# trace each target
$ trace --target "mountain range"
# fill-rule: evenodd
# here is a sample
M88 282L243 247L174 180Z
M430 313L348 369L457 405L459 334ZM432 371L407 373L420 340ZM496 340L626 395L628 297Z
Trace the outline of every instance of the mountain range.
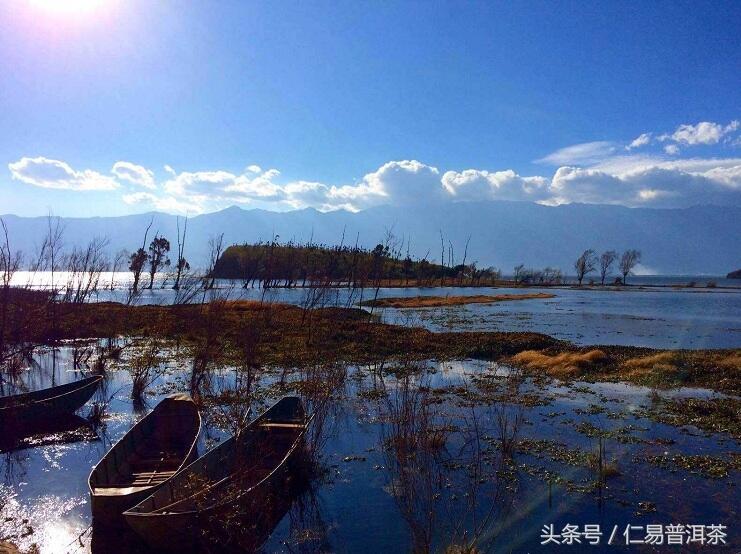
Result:
M451 203L412 210L407 207L378 207L355 213L344 211L322 212L312 209L278 212L234 207L189 218L185 256L197 267L207 263L209 237L224 233L224 245L268 240L276 234L281 242L311 240L331 245L338 244L344 235L344 243L370 247L383 242L390 231L416 257L440 261L442 232L446 258L451 244L455 263L461 263L468 239L467 262L476 261L479 266L497 266L506 274L521 263L529 267L559 267L567 274L573 272L573 262L584 249L593 248L598 252L608 249L620 251L630 248L639 249L643 254L642 272L672 275L722 275L741 264L741 207L702 206L680 209L629 208L610 205L576 204L549 206L523 202L492 201ZM150 238L156 233L168 238L176 251L176 215L154 212L117 217L62 218L65 246L82 245L95 236L107 236L111 253L124 249L131 251L141 246L145 228L153 220ZM12 250L21 250L29 255L37 249L46 231L47 218L4 215Z

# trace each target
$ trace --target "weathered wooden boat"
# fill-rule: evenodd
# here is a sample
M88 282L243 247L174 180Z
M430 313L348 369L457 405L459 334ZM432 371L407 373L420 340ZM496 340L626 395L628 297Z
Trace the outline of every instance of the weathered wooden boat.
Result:
M47 420L61 415L72 414L85 404L92 396L102 380L102 376L97 375L73 382L32 392L9 396L0 397L0 425L4 431L15 428L22 427L41 420Z
M177 394L166 397L147 415L138 422L109 451L93 469L89 477L89 485L93 518L95 522L110 525L124 524L121 514L154 492L181 469L197 458L197 443L201 427L201 417L197 407L190 397L184 394Z
M215 542L225 535L232 541L234 534L230 528L231 522L237 522L241 532L249 532L249 526L256 528L264 521L271 521L273 512L284 509L284 502L276 501L292 477L293 463L303 449L304 437L311 418L307 418L302 401L296 397L285 397L253 421L237 435L226 440L187 467L156 492L124 513L127 523L151 546L161 550L194 550L201 541Z

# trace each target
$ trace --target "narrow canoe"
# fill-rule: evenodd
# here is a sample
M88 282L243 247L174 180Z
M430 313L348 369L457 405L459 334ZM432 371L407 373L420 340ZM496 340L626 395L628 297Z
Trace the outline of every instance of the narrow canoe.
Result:
M73 382L32 392L10 396L0 397L0 424L4 430L8 428L21 427L37 421L53 418L65 414L72 414L86 403L92 396L102 380L102 376L97 375Z
M165 398L147 415L138 422L113 447L93 469L89 478L89 485L93 519L96 524L117 525L123 522L121 514L154 492L176 473L197 458L197 442L201 427L201 418L198 408L188 395L176 394Z
M291 463L299 452L309 423L301 400L295 396L282 399L248 425L241 433L226 440L187 467L156 492L124 513L125 520L149 545L162 550L193 550L203 540L211 541L214 536L230 535L229 521L246 521L254 527L259 519L270 519L270 511L280 510L280 502L271 502L270 498L290 479Z

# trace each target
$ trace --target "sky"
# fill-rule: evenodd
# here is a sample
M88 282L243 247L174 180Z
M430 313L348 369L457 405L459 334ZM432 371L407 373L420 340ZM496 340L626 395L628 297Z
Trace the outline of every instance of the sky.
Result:
M6 0L0 10L0 214L84 216L119 215L155 210L193 215L232 206L284 210L305 208L358 210L389 204L421 209L430 202L520 200L552 204L578 202L671 208L702 204L741 206L741 2L294 2L86 0Z

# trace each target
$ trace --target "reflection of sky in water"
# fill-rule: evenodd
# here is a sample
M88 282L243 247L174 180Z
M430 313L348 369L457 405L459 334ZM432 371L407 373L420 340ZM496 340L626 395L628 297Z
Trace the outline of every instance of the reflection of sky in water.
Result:
M696 292L671 290L587 291L568 289L548 289L557 297L545 300L536 299L440 308L412 309L385 309L384 314L387 321L410 325L421 325L436 331L485 330L508 331L535 331L580 344L615 344L664 348L727 348L741 346L741 292ZM448 294L455 295L522 293L522 289L458 289ZM415 296L409 291L389 292L399 296ZM529 293L538 289L526 289Z
M595 453L598 439L579 432L578 425L585 422L608 431L631 427L630 434L643 442L625 444L609 438L605 443L608 459L615 460L622 474L610 480L602 503L594 494L569 493L563 485L553 485L550 495L546 481L521 470L509 495L497 499L497 520L487 533L496 534L496 551L537 548L540 527L547 523L665 523L678 520L690 523L734 523L741 493L726 480L707 480L680 470L675 473L632 461L637 457L664 453L721 454L738 451L738 443L721 434L707 437L693 429L688 432L632 415L650 404L649 389L614 383L580 383L570 386L555 383L538 392L550 401L549 405L519 408L509 404L479 405L472 409L458 397L446 397L433 407L440 416L466 431L474 412L480 427L482 444L497 434L498 409L510 414L521 408L524 418L520 433L521 438L557 440L572 448ZM408 551L411 545L409 528L389 490L396 477L390 472L383 442L387 397L370 398L357 396L383 384L391 400L401 387L390 374L374 375L362 366L336 395L326 428L329 436L322 452L327 472L297 504L308 508L299 518L294 508L279 524L265 548L266 552L297 551L301 538L322 536L328 551L367 552ZM31 526L34 532L13 540L25 548L36 542L43 552L86 552L90 547L87 477L91 468L136 419L129 397L128 375L125 371L109 372L107 385L96 394L96 399L112 396L107 429L95 440L37 446L2 455L0 459L0 531L3 536L25 534ZM510 372L504 365L477 360L427 363L431 371L413 379L415 386L459 387L482 376L495 380ZM451 521L458 517L465 504L465 472L451 469L445 476L451 484L435 506ZM516 455L517 464L545 468L579 484L591 480L590 470L522 453ZM58 382L77 378L73 372L68 372L70 351L66 349L59 354L55 364ZM40 356L33 380L37 385L49 379L51 355ZM188 381L185 374L176 372L154 386L161 392ZM645 516L634 515L639 501L656 502L657 512ZM462 437L452 434L445 454L454 458ZM620 415L613 419L605 413L591 414L587 411L593 404ZM709 392L685 389L667 394L705 395ZM485 495L478 509L487 509L495 501ZM538 391L527 382L520 393ZM149 398L150 407L160 399L160 393ZM81 532L83 547L77 542Z

